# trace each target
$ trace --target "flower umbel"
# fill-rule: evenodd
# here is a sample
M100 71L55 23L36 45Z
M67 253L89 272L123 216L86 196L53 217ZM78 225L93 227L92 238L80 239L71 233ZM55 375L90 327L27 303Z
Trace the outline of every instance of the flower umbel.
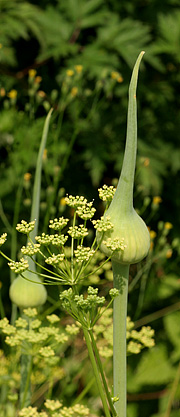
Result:
M9 266L11 270L15 272L17 274L21 273L28 269L29 266L28 261L23 258L21 258L19 262L13 262L13 261L8 263Z
M16 229L18 231L25 234L28 234L34 229L35 225L35 220L31 222L29 222L29 223L24 220L22 220L20 224L17 224Z
M114 186L110 186L108 187L107 185L103 185L103 187L98 189L99 194L99 198L106 202L110 202L112 199L115 193L116 189Z
M5 242L7 238L7 233L3 233L0 238L0 246L2 246Z

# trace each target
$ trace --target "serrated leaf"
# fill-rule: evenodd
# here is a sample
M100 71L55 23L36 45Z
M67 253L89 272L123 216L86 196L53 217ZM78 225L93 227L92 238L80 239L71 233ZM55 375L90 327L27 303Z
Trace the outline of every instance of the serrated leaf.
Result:
M102 0L88 0L90 1L83 2L82 6L82 10L84 15L87 14L89 14L93 12L99 8L99 7L104 5L104 1Z
M120 22L116 15L113 15L106 24L103 28L99 29L98 33L99 37L98 43L108 50L116 50L120 54L131 68L138 52L144 49L146 45L151 39L150 30L148 26L143 24L139 21L135 21L129 18L124 19Z

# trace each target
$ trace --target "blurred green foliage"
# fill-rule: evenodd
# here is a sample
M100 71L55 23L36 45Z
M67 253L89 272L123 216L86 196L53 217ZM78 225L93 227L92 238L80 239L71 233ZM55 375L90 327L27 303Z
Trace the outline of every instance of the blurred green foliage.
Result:
M135 205L156 235L152 240L153 252L153 262L148 264L132 267L131 275L137 282L129 298L129 310L133 319L142 320L155 328L157 346L150 351L142 353L141 359L129 359L129 402L128 417L176 417L179 411L180 392L178 388L173 397L169 415L165 414L177 374L177 367L179 360L179 311L169 314L178 305L180 292L178 264L179 260L180 200L180 155L179 136L180 126L179 107L180 58L179 51L180 29L180 17L179 0L134 0L106 0L52 0L27 1L19 0L0 0L0 222L1 233L8 231L12 238L6 244L6 250L15 258L19 248L14 226L21 219L29 220L30 214L33 181L37 155L45 117L50 107L54 107L46 151L44 156L41 198L40 228L45 232L49 219L64 211L63 200L65 193L82 194L89 199L97 198L97 188L105 183L115 184L121 168L125 137L128 86L132 67L140 50L145 50L138 88L138 152L135 191ZM3 259L0 259L3 286L1 291L3 299L8 300L9 272ZM168 235L163 235L164 229L160 221L172 223L174 227ZM72 382L70 394L77 395ZM6 302L6 314L10 314L10 308ZM161 200L153 202L155 196L160 196ZM100 215L103 209L99 204L98 209ZM4 311L1 304L1 316Z

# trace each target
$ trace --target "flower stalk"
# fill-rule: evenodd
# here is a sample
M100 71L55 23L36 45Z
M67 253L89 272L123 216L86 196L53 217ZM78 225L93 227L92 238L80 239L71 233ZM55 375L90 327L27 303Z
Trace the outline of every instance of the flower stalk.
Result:
M112 260L113 277L114 287L119 290L119 295L114 299L113 310L113 376L114 398L119 399L114 404L118 417L126 417L126 395L127 390L126 373L127 375L126 366L126 331L127 309L128 288L129 270L129 265L122 265L117 262Z
M136 212L133 207L133 193L137 146L137 113L136 94L139 66L144 53L143 50L139 55L135 64L133 71L129 88L129 95L127 125L126 145L122 169L116 191L109 207L105 213L104 218L109 218L114 228L104 232L106 233L97 232L97 240L100 245L100 249L108 256L111 256L112 263L114 287L119 291L119 295L114 299L113 310L113 376L115 409L118 417L126 417L126 405L127 401L126 384L126 330L127 304L129 269L130 264L136 263L142 260L147 255L150 244L150 238L148 230L144 222ZM109 242L110 239L117 242L117 238L124 243L124 249L112 252Z
M28 258L29 269L33 272L28 271L24 273L27 280L22 277L21 274L13 281L10 287L10 297L13 303L15 303L19 308L36 307L45 303L47 296L46 288L42 284L37 286L36 281L39 285L41 281L38 275L34 274L36 271L35 256L34 254L34 259ZM31 223L36 220L34 228L29 234L31 241L35 244L35 237L37 233L39 220L39 213L40 195L41 183L42 161L43 154L47 139L50 119L52 110L50 110L46 118L39 150L36 169L34 184L31 214ZM20 408L31 405L31 384L32 360L32 355L22 351L21 358L21 372L20 395Z

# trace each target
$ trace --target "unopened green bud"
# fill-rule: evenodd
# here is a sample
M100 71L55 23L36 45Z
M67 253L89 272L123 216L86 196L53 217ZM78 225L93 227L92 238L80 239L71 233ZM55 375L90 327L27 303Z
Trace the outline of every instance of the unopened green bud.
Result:
M11 301L16 304L19 308L22 308L37 307L44 304L46 302L47 296L47 292L38 275L28 271L26 271L22 274L26 277L24 278L19 275L13 282L10 287L10 291L9 293Z
M144 52L141 52L135 64L130 84L129 91L128 117L127 124L127 130L126 145L122 169L120 177L115 194L109 207L104 216L105 220L108 217L113 225L113 229L103 232L97 231L97 240L100 244L100 248L107 256L111 256L112 259L122 264L130 264L139 262L147 255L150 245L150 238L148 230L143 220L136 212L133 207L133 195L134 177L136 161L137 141L137 120L136 97L136 93L139 65ZM124 250L117 250L113 252L109 249L105 243L110 237L113 240L118 238L119 240L124 239Z

